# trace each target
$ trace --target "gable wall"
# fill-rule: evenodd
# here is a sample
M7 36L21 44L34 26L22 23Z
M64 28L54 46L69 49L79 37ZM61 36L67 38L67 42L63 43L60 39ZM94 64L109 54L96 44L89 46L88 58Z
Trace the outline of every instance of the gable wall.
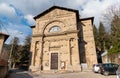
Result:
M76 13L74 12L69 11L65 10L57 9L53 9L53 10L44 15L37 19L36 20L36 25L34 29L33 30L33 34L31 46L31 51L33 56L32 57L32 64L34 68L31 69L34 70L38 70L38 67L39 69L41 62L43 66L43 70L50 70L50 62L51 64L50 56L52 52L57 52L59 56L58 67L59 67L58 70L62 70L61 65L61 61L64 61L66 63L66 67L65 70L76 70L80 71L81 70L79 62L79 57L78 40L78 35L77 26ZM49 30L54 25L60 26L61 27L61 31L60 32L50 33ZM38 49L36 47L36 42L39 41L38 47L40 48L37 51L34 49ZM42 58L43 58L42 62L40 61L41 53L42 51L43 53ZM71 52L72 50L72 55L70 55L70 50ZM44 33L44 37L42 36ZM44 42L44 43L41 42L45 41ZM73 67L71 65L72 63ZM72 42L71 40L72 38ZM34 52L36 51L36 53ZM71 47L71 50L70 49ZM73 61L70 61L71 60Z
M59 9L55 9L51 11L43 16L39 17L41 18L36 19L36 25L33 31L33 34L42 34L43 31L48 24L52 24L50 25L48 25L50 26L46 28L46 32L48 32L50 27L56 24L53 24L50 22L55 21L57 24L60 23L59 25L63 27L60 28L64 28L61 30L65 31L69 29L70 30L75 30L76 28L76 14L73 12Z

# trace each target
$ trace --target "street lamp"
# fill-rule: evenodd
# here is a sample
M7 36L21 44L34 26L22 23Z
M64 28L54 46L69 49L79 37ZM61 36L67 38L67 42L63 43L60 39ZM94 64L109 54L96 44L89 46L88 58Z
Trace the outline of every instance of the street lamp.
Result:
M12 44L10 52L8 61L9 63L8 68L9 66L9 71L11 68L11 63L12 65L11 57L12 57L13 45L15 40L15 36L13 37L12 38ZM21 32L19 32L19 34L24 34Z

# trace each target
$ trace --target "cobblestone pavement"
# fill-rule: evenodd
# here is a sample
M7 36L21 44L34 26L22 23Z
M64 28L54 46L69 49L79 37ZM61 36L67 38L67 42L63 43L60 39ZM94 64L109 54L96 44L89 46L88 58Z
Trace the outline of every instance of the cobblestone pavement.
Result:
M73 73L59 74L47 74L37 75L33 75L26 71L16 71L18 72L14 71L16 72L12 72L9 76L8 78L116 78L116 75L112 75L106 76L99 74L91 72L83 72Z

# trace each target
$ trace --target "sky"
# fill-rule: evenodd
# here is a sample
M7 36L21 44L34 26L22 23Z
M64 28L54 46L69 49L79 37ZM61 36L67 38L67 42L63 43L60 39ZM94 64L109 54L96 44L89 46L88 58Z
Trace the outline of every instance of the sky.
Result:
M120 4L120 0L0 0L0 21L1 21L4 23L0 26L2 27L1 31L5 33L10 35L10 36L6 42L7 43L9 43L14 37L18 37L20 40L21 45L24 41L25 37L32 34L32 28L31 30L30 26L35 25L35 19L34 21L33 17L41 13L54 5L58 6L65 7L73 9L79 10L79 15L80 13L81 18L92 17L94 17L94 23L97 27L99 26L99 22L103 20L103 14L106 13L106 9L112 5L115 5Z

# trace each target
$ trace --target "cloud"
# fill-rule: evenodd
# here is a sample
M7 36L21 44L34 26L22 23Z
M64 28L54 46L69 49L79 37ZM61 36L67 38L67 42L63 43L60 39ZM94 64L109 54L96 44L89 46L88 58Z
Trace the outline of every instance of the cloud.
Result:
M79 7L84 5L89 1L91 0L70 0L68 1L67 2L67 6L68 6L72 8L80 10L79 9L81 8Z
M34 24L34 19L33 21L32 17L35 16L40 13L47 9L53 5L56 5L70 8L77 9L80 11L80 15L83 17L89 17L94 16L95 18L96 19L100 19L102 14L104 13L106 8L109 6L114 4L117 3L119 4L120 2L119 0L35 0L37 1L31 0L19 0L15 1L11 0L0 0L0 3L4 3L0 5L0 6L4 6L6 7L3 7L7 9L0 8L0 12L5 15L9 17L10 19L10 16L15 18L15 16L17 20L16 21L20 23L24 23L24 25L26 21L27 22L26 25L29 24ZM9 10L9 14L7 14L8 12ZM99 21L101 20L96 20L98 21ZM6 12L4 13L1 12ZM21 17L19 16L22 15ZM11 5L13 6L10 6Z
M98 26L97 27L99 26L99 21L100 21L104 20L102 18L102 14L104 14L107 8L112 5L116 5L120 4L120 0L0 0L0 20L4 21L4 22L8 23L7 27L8 31L13 33L13 31L18 32L23 32L25 34L31 34L32 31L31 30L29 27L30 26L34 24L35 24L33 17L41 13L52 6L55 5L61 6L74 9L79 10L79 12L82 18L94 16L92 17L95 17L94 23Z
M51 4L52 0L34 0L36 1L32 0L27 1L29 0L1 0L3 1L0 0L1 2L5 2L11 4L21 10L25 15L28 14L33 14L33 15L39 12L43 9L47 7Z
M10 24L6 24L9 26L4 26L5 29L2 30L3 33L8 34L9 34L9 37L7 41L6 42L7 44L11 42L11 41L14 37L18 37L20 40L20 44L23 44L24 39L25 41L26 36L33 34L32 33L32 31L30 27L22 25L20 25L9 23Z
M20 24L21 23L21 19L24 17L19 16L18 13L17 9L9 4L5 3L1 3L0 6L0 19L3 21L9 23L7 22L12 23ZM19 10L19 12L20 12L20 11Z
M5 16L3 17L8 17L9 19L13 18L12 19L16 17L16 14L14 8L11 7L5 3L1 3L0 6L0 15L1 17Z
M94 23L95 23L98 28L99 25L99 21L103 21L103 15L106 11L108 8L109 7L112 5L115 5L116 3L119 4L120 2L120 1L115 0L117 1L109 0L90 0L90 1L86 3L86 5L81 6L85 9L81 11L80 12L82 17L88 17L92 16L95 17Z
M29 14L23 17L28 20L26 21L31 25L35 25L35 20L33 18L34 16Z
M20 10L16 7L11 4L5 3L0 3L0 20L3 24L1 26L1 30L0 28L1 32L2 32L6 34L9 34L10 36L8 40L5 42L7 43L11 41L12 37L17 37L22 40L24 40L27 35L31 35L32 32L30 26L29 28L28 23L29 21L30 23L30 19L29 19L24 18L24 15L21 10ZM24 35L21 36L19 32L22 32ZM29 17L30 18L30 14ZM27 21L28 19L28 22Z

